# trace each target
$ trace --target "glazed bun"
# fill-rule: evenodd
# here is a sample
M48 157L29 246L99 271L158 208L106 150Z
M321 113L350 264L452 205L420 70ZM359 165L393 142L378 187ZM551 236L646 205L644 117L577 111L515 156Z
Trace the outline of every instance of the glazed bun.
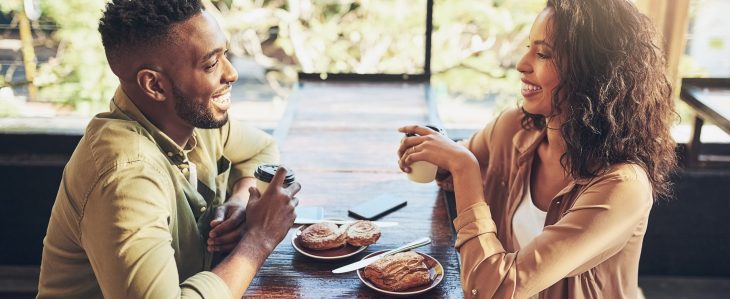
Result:
M376 243L379 238L380 238L381 234L379 227L372 222L364 220L360 220L353 223L348 226L344 226L347 239L347 243L354 246L367 246Z
M346 235L336 224L328 222L323 222L310 225L301 232L300 239L301 242L304 247L314 250L323 250L336 248L345 245L346 239Z
M431 283L430 271L424 261L424 257L417 253L412 251L407 252L398 253L380 259L374 263L364 268L363 272L363 276L379 288L389 291L403 291L415 287Z

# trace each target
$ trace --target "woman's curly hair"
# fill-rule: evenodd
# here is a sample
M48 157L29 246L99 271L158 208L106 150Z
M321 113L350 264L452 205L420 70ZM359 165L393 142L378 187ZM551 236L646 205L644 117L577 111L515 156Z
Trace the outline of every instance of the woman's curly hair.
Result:
M554 8L553 23L548 32L551 36L560 83L554 91L552 104L555 114L564 114L566 120L559 128L568 148L561 158L561 163L574 178L588 178L595 177L611 165L618 163L634 163L644 168L652 184L655 199L664 196L669 196L671 187L670 176L675 170L677 165L674 141L669 131L676 115L671 95L672 89L665 73L665 60L661 50L656 44L656 35L650 20L642 14L628 0L548 0L547 7ZM525 113L523 126L544 129L546 125L544 116Z

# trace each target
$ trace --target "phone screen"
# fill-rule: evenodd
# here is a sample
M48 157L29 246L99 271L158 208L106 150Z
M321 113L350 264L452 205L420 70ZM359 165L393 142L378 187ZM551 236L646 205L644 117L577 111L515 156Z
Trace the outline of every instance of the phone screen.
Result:
M407 201L390 194L384 194L356 205L348 210L349 215L355 218L361 219L372 220L379 218L404 206L406 207Z

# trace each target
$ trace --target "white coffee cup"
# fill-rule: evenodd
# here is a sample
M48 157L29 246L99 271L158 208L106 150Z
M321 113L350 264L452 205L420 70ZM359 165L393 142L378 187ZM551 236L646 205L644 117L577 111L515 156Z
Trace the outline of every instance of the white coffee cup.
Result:
M275 164L260 164L254 173L254 177L256 178L256 186L260 193L264 193L268 187L270 183L278 169L279 166ZM295 181L295 177L294 173L291 169L287 169L287 173L283 184L285 188Z
M417 161L409 165L411 172L406 175L411 181L419 183L430 183L435 179L438 167L432 163L425 161ZM435 126L427 125L427 127L439 133L439 134L446 135L445 131ZM406 134L406 138L407 137L417 136L414 134Z

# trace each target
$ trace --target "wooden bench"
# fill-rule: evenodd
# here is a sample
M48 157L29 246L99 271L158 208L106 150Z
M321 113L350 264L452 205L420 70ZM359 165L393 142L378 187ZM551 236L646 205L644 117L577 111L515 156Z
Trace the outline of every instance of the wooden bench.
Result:
M683 78L680 98L690 106L695 114L691 138L687 145L686 152L686 166L690 168L726 168L730 167L730 155L725 154L707 153L706 147L700 140L703 125L707 122L711 122L730 135L730 78ZM729 146L724 146L723 150L726 154Z

